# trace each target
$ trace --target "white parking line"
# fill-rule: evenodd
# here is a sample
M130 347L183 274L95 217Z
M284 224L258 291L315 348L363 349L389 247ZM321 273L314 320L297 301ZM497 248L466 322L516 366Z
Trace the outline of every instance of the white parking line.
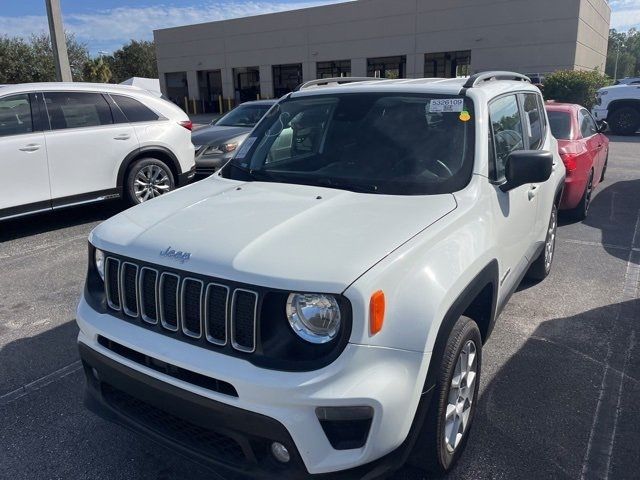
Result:
M81 362L78 360L42 377L19 388L0 396L0 406L4 406L32 392L39 390L49 384L76 372L81 369Z

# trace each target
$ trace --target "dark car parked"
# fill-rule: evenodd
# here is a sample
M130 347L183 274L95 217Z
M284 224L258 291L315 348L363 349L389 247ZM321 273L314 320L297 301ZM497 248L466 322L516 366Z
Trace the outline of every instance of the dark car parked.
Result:
M200 177L214 173L230 159L257 123L278 100L261 100L243 103L206 127L200 128L192 133L192 141L195 147L196 175Z

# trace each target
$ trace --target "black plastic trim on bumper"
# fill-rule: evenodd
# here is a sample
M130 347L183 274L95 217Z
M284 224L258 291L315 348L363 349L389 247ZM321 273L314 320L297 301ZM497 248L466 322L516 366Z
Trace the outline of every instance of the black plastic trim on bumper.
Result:
M409 434L400 447L376 461L354 468L333 473L310 475L306 469L291 436L283 425L274 419L209 399L172 385L128 367L101 354L79 341L79 349L87 380L85 405L89 410L103 418L123 426L206 466L243 475L253 479L279 479L372 480L397 469L405 463L420 433L432 397L433 387L423 393ZM285 445L291 454L290 464L279 464L269 455L260 463L233 465L219 458L203 455L165 435L160 434L114 408L104 397L102 391L103 385L108 385L170 414L198 426L220 432L243 443L243 439L260 437L268 442L277 441ZM97 371L99 380L93 375L93 368Z
M87 380L85 406L91 411L102 417L143 435L203 464L253 478L271 478L275 476L296 479L309 477L292 439L284 426L272 418L215 401L169 384L119 363L80 342L78 345ZM234 463L202 454L166 435L162 434L124 413L108 401L104 394L105 386L122 392L172 416L194 425L220 434L235 440L247 454L248 460L241 463ZM286 446L291 455L291 460L287 465L279 464L267 452L260 463L251 450L251 442L262 438L267 446L275 440ZM97 371L99 380L94 376L93 369Z
M194 165L191 169L183 173L178 175L176 186L177 187L181 187L186 185L190 183L193 178L194 178L196 173L195 167Z

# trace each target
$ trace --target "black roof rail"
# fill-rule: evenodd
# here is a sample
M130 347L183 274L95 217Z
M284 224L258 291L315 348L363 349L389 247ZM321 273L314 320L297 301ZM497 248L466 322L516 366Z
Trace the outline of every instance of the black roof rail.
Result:
M469 77L463 87L464 88L471 88L479 86L483 82L498 80L511 80L522 81L531 83L530 78L522 74L514 72L504 71L487 71L475 74Z
M332 78L325 78L313 80L304 83L296 87L295 91L302 90L314 86L320 86L332 84L340 84L360 82L368 81L387 80L383 78L373 77L334 77Z

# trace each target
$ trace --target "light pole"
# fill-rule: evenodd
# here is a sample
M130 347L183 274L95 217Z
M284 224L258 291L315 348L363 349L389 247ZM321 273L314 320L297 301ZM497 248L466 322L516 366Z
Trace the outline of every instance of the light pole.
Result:
M60 5L60 0L45 0L47 11L49 27L57 81L69 82L73 81L68 55L65 36L63 26Z

